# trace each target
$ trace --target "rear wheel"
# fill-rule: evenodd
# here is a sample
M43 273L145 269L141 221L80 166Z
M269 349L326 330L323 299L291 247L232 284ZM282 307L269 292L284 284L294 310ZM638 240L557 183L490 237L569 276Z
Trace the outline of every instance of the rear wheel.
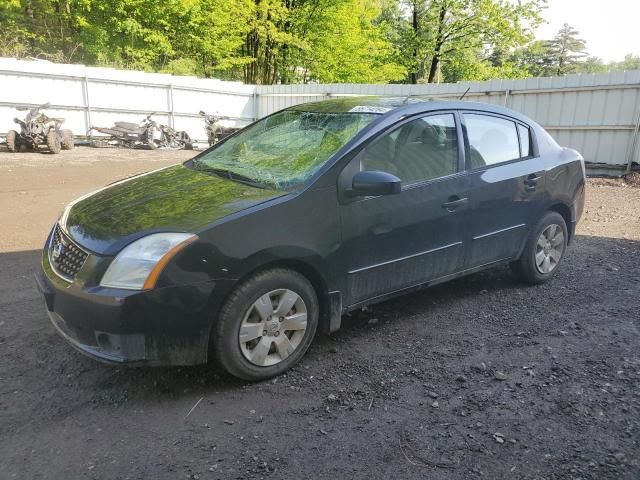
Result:
M62 146L61 141L59 135L55 130L51 130L47 135L46 140L47 146L50 152L54 154L60 153Z
M519 279L531 284L540 284L549 280L555 273L565 253L568 239L568 231L563 217L556 212L547 212L540 220L529 236L521 257L510 265L512 270Z
M177 133L183 146L184 151L185 150L193 150L193 142L190 137L186 132L182 131Z
M212 345L216 359L230 374L245 380L254 381L266 379L285 372L299 361L308 349L314 337L318 322L319 310L317 297L312 285L306 278L297 272L285 269L272 269L258 274L245 281L236 288L222 307L212 333Z
M74 138L73 133L70 129L66 129L61 131L62 137L61 146L62 144L62 149L66 150L70 150L74 148Z
M7 133L6 140L7 147L10 153L11 152L15 152L18 150L19 146L18 138L18 134L15 130L11 130Z

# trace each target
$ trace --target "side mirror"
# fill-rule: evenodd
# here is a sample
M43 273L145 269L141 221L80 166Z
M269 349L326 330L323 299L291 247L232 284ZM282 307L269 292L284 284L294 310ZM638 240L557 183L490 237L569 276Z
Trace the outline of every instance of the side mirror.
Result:
M397 194L401 192L401 180L397 177L389 173L381 171L360 171L353 176L352 183L352 188L346 192L350 196L375 196Z
M19 124L21 122L20 119L18 119L17 117L13 119L14 123Z

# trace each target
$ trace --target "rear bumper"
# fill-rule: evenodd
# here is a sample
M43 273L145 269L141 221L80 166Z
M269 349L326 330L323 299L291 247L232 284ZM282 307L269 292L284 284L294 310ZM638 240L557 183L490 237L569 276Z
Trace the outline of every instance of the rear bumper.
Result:
M208 282L196 285L170 287L145 291L114 290L100 287L84 288L73 283L69 284L47 272L46 263L49 257L43 254L43 269L36 274L36 283L45 300L48 315L57 332L75 348L86 355L98 360L113 364L156 365L191 365L207 362L209 337L214 314L231 286L228 281L218 282Z

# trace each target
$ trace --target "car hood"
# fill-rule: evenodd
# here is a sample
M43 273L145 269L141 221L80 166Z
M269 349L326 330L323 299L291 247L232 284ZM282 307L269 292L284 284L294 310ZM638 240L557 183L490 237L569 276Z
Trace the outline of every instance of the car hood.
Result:
M281 195L279 191L258 188L190 169L182 165L177 165L120 181L76 200L67 207L60 222L64 230L80 245L98 254L113 255L131 241L153 232L197 232L219 219Z

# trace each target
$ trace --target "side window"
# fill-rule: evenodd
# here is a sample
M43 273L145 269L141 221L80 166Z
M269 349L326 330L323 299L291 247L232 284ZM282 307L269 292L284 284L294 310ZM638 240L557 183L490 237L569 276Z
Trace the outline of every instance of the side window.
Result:
M520 155L523 159L532 155L531 149L530 132L529 128L524 126L525 125L518 124L518 128L520 139Z
M468 143L466 153L468 167L473 168L499 163L520 158L520 150L516 128L516 124L512 121L487 115L477 114L464 114Z
M455 122L453 114L438 114L419 118L409 122L380 137L367 147L363 153L361 164L363 170L381 170L398 176L405 185L437 178L452 174L457 172L458 146Z

